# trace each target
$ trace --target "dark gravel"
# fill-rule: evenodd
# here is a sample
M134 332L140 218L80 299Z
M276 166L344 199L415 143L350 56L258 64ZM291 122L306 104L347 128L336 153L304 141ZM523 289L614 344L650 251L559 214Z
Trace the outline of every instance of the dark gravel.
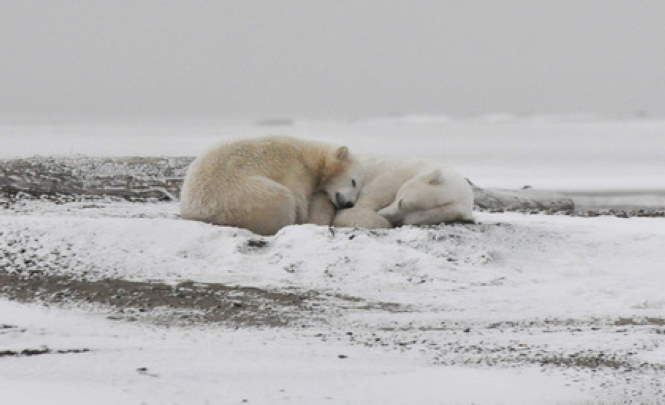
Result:
M92 281L80 280L34 272L28 275L15 273L7 273L0 271L0 296L23 302L40 302L46 304L98 304L109 308L112 313L110 319L136 320L142 318L161 320L170 324L181 322L225 323L234 326L286 326L297 320L302 323L303 314L315 314L315 297L307 294L277 292L248 287L233 287L220 284L210 284L187 282L171 285L158 282L142 282L111 279Z

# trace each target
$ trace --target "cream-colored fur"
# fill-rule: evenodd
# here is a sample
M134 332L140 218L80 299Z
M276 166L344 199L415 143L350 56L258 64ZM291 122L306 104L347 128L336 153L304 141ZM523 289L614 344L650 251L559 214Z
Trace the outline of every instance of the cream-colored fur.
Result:
M461 222L473 222L473 207L474 199L471 186L466 179L450 168L435 167L427 170L410 179L400 187L394 200L390 205L378 211L379 215L387 219L394 225L433 225L442 223Z
M339 227L388 228L395 225L408 224L419 225L459 221L472 221L473 194L471 188L464 178L452 170L438 167L431 162L414 160L401 161L372 158L360 159L364 174L364 185L353 208L337 211L333 224ZM397 204L402 200L402 205Z
M327 226L331 225L336 213L336 208L335 206L324 192L317 192L312 196L307 223L311 224Z
M317 193L317 199L332 196L341 201L354 203L358 190L339 190L331 187L351 184L351 174L355 172L356 163L347 148L288 137L265 137L219 144L213 147L195 159L188 169L181 193L181 214L183 218L223 225L242 227L263 235L272 235L284 226L308 222L313 194Z

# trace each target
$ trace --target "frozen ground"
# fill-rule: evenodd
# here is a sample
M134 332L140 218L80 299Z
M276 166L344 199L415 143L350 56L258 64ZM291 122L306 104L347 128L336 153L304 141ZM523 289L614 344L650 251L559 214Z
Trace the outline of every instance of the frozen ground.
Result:
M448 318L483 320L515 320L552 317L660 316L665 309L665 273L662 269L665 220L658 218L571 217L560 215L528 215L513 213L476 213L478 224L372 231L348 229L331 230L312 225L286 227L273 237L260 237L244 230L181 220L176 215L177 203L144 204L138 203L55 204L33 201L0 214L0 265L7 272L36 271L96 280L109 277L134 281L159 281L171 283L187 280L274 289L312 290L337 295L357 297L366 301L392 303L422 311L446 312Z
M536 367L494 370L481 368L443 367L429 364L426 357L418 353L405 353L380 347L369 348L340 341L322 341L315 330L257 329L232 330L212 327L167 329L105 320L90 314L20 305L0 300L0 308L5 326L0 331L1 350L49 349L54 353L21 357L1 357L0 390L4 403L19 404L243 404L309 404L322 403L343 404L468 403L561 403L586 397L582 392L570 386L565 377L542 372ZM73 350L90 350L82 353L56 353ZM509 394L509 401L496 398L504 398Z
M330 397L333 403L578 403L583 400L636 400L656 403L664 391L665 275L662 271L663 218L580 217L478 213L479 224L424 228L402 228L390 231L335 230L313 226L290 226L273 237L258 237L246 231L179 220L175 214L176 204L133 204L108 201L63 204L26 200L1 214L0 265L5 272L34 279L63 276L92 281L106 279L173 284L188 280L203 288L220 284L314 297L308 306L276 308L275 317L287 319L287 328L246 327L238 330L230 323L194 322L184 327L164 328L170 319L153 315L173 308L142 308L143 303L103 304L55 299L73 288L69 284L56 293L39 285L31 299L47 303L60 302L73 313L1 301L0 353L6 352L0 374L8 392L29 403L42 395L67 397L72 386L81 386L81 399L102 390L109 401L203 403L207 400L234 403L250 398L253 403L316 403ZM46 347L54 353L30 356L12 355ZM6 297L16 297L9 285L0 288ZM211 308L193 305L192 312L206 312ZM91 350L84 353L57 353L82 349ZM126 287L114 294L131 294Z
M551 403L556 404L659 403L665 395L665 252L665 219L478 213L478 224L419 228L408 227L380 232L307 226L287 227L274 237L259 237L246 231L179 220L176 203L129 203L106 199L64 204L28 199L0 208L0 284L0 343L0 395L12 403L250 403L477 404ZM144 127L97 125L1 126L2 157L78 153L98 155L191 155L220 137L282 133L348 143L360 151L397 156L404 153L448 161L483 186L514 187L524 185L586 193L646 190L657 197L665 188L665 122L496 117L453 121L438 117L404 117L348 123L304 123L283 127L204 124L152 125ZM253 310L265 315L247 320ZM148 292L152 286L168 293Z

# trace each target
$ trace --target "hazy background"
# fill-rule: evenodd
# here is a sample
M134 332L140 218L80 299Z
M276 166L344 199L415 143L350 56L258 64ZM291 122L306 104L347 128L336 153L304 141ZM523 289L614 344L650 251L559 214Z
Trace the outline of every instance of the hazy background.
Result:
M593 112L597 113L665 115L665 1L384 1L214 1L2 0L0 14L0 114L138 115L254 117L276 115L349 118L392 113L440 113L456 115L472 115L493 112L538 113Z

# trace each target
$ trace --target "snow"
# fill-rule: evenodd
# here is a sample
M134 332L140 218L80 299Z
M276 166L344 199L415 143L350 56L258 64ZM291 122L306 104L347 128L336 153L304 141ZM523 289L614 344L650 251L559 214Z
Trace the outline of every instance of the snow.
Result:
M649 400L662 393L662 375L647 370L624 380L625 373L542 370L522 363L522 354L535 359L611 356L635 367L642 362L663 365L661 331L653 326L617 327L619 319L661 319L665 306L662 244L665 239L665 219L653 218L580 217L478 213L479 224L423 228L405 227L389 231L335 230L311 225L287 227L273 237L260 237L244 230L177 219L175 204L98 203L91 209L28 200L16 211L0 214L2 268L11 271L37 263L35 270L81 277L175 282L186 280L258 287L280 291L315 291L321 294L327 327L314 322L313 329L255 329L197 328L167 330L95 319L94 315L41 310L0 301L1 323L17 325L31 333L0 334L0 351L48 346L54 349L91 348L92 353L44 355L32 358L4 358L0 379L29 404L40 400L25 393L50 391L49 398L66 397L71 388L82 385L82 399L101 391L114 400L132 403L202 403L223 393L224 403L236 403L249 396L253 403L320 403L332 398L335 403L433 403L445 397L445 403L534 403L545 395L555 403L562 400L631 398L624 393L637 388L639 400ZM467 368L467 364L493 364L498 361L520 367ZM134 371L145 366L160 376L158 380ZM251 247L249 240L264 240L265 247ZM613 389L597 390L600 384L611 384ZM346 339L345 330L353 330L353 340ZM355 297L340 304L339 297ZM329 336L323 342L315 336Z
M17 304L0 300L2 322L19 325L22 331L0 333L0 351L10 347L34 348L43 345L53 348L89 348L91 352L76 354L52 354L22 358L3 358L0 370L0 390L3 400L14 405L27 404L203 404L208 403L241 404L243 400L253 404L298 404L331 403L341 404L470 403L512 404L551 403L585 399L589 396L567 385L563 376L543 374L535 368L494 370L459 367L435 367L424 363L421 355L396 353L383 350L368 350L358 346L317 340L308 333L269 329L231 330L210 328L166 329L114 322L93 315Z
M431 311L444 312L450 317L481 319L529 319L534 317L657 316L665 309L663 258L662 246L665 239L665 219L600 217L583 218L505 213L499 214L477 213L479 224L444 226L428 228L404 227L389 231L370 232L363 230L339 229L332 234L328 228L311 225L286 227L273 237L260 237L244 230L170 218L145 218L157 210L154 206L141 218L107 218L100 207L86 219L86 210L66 211L66 204L59 206L62 211L33 215L1 214L0 219L0 250L10 253L0 259L0 265L8 271L19 270L30 259L43 271L92 278L112 277L138 281L160 280L173 283L185 280L278 289L314 290L332 294L353 296L372 302L389 302ZM248 242L257 239L267 241L266 247L251 247ZM176 204L162 204L166 213L176 211Z

